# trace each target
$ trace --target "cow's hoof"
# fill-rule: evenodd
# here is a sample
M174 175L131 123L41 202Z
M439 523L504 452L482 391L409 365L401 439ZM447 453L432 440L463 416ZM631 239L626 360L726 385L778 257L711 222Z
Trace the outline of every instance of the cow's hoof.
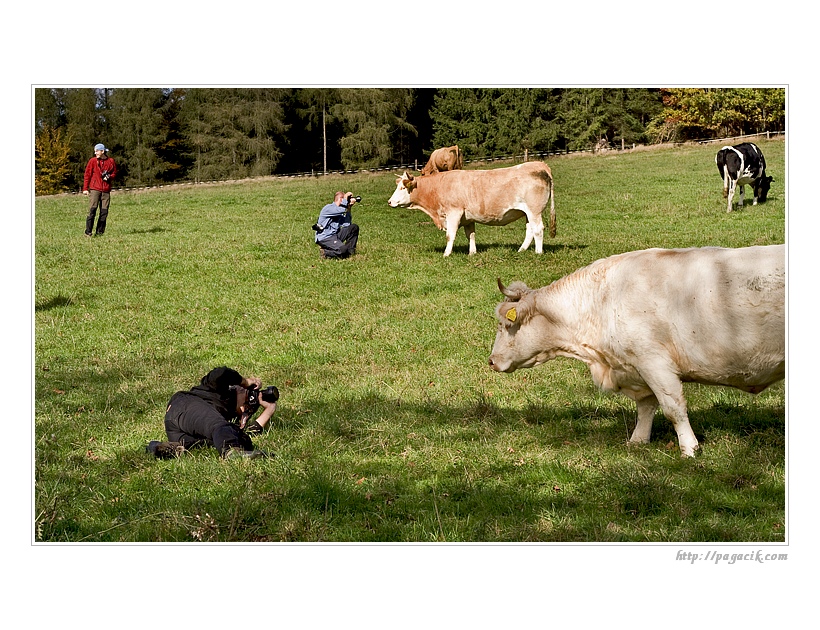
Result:
M681 453L681 458L686 458L695 457L696 452L700 446L696 445L695 447L689 447L689 448L682 446L680 447Z

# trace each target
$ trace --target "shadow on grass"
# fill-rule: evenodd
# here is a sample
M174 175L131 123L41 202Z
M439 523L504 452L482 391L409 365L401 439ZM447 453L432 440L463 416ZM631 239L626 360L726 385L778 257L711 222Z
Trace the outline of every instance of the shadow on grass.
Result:
M50 489L42 498L52 523L42 531L47 538L101 540L123 540L182 540L205 531L198 517L209 516L211 540L280 541L539 541L543 542L748 541L782 541L786 486L770 472L782 464L785 438L781 409L749 409L722 404L690 413L697 432L722 435L733 447L732 457L724 460L709 455L683 461L663 444L676 436L661 414L656 417L652 445L627 447L623 409L585 405L555 408L541 404L510 412L485 397L451 403L405 401L377 393L310 399L300 411L282 407L257 445L277 452L276 459L223 463L211 448L168 462L129 452L115 453L113 460L93 460L82 448L68 457L74 478L97 480L97 496L109 496L100 522L90 525L75 515L60 525L59 506L80 505L76 515L101 511L74 488L61 488L60 458L43 444L36 449L38 487ZM129 410L143 393L119 387L134 374L118 371L101 375L90 371L71 375L73 386L105 394L108 407ZM158 520L155 528L134 516L134 530L128 529L128 515L173 514L174 527ZM525 460L519 453L525 447L507 448L509 438L522 434L534 444ZM111 419L91 419L85 433L104 433ZM60 407L60 396L45 386L42 401ZM140 448L163 433L161 423L139 441ZM152 489L129 492L130 484L150 484Z
M291 497L308 513L332 513L337 522L367 517L368 521L412 524L420 540L478 541L489 540L595 541L709 541L782 540L785 485L769 473L783 459L785 436L782 415L776 410L758 410L751 419L742 407L716 417L713 409L693 413L692 420L704 433L722 433L738 446L729 458L681 460L672 426L659 413L652 445L627 446L622 412L581 406L556 411L540 406L525 410L523 419L485 401L452 406L408 404L374 395L328 405L324 401L312 401L311 430L325 431L328 443L359 453L372 453L372 457L350 458L348 470L319 463L305 477L293 477ZM530 426L539 444L552 448L547 459L528 463L498 448L510 431L526 431ZM372 438L381 418L404 428L394 436L399 445L379 447ZM406 527L356 533L357 540L408 540ZM422 457L412 444L421 439L420 449L439 449L459 463L449 466L434 456ZM287 535L295 539L312 534L293 530ZM430 445L446 429L446 434Z
M517 253L521 243L517 245L504 243L490 243L486 244L476 243L477 254L493 251L501 251ZM573 250L586 249L588 245L566 244L554 244L545 239L543 245L543 253L555 253L566 250ZM469 255L469 244L455 244L452 251L452 255ZM445 247L429 247L427 251L441 255L443 254ZM534 246L531 244L524 254L531 251L534 252Z
M151 228L145 229L138 229L129 230L124 233L131 234L153 234L166 232L170 229L159 226L156 226Z
M37 312L48 311L57 308L61 308L73 305L75 301L73 297L67 297L63 295L59 295L47 300L42 300L35 304L35 311Z

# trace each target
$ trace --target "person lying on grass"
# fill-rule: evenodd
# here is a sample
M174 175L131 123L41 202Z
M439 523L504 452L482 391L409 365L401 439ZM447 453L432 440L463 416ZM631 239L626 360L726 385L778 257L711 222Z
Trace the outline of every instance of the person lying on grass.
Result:
M256 410L248 404L248 390L261 388L261 380L255 377L245 378L233 369L224 366L213 369L201 379L200 384L187 391L178 391L170 398L164 421L168 442L151 441L145 450L159 458L172 458L193 447L205 445L215 447L223 458L246 458L269 457L273 454L255 450L249 434L260 434L276 409L276 402L265 400L263 396L258 396L259 405L264 409L256 421L247 426L247 422Z

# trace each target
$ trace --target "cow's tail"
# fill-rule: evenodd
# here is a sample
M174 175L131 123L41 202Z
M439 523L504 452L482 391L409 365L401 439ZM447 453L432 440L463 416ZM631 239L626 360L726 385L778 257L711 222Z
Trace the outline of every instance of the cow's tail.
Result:
M549 230L550 237L553 238L556 236L556 218L554 198L554 182L551 174L549 178L550 202L550 207Z

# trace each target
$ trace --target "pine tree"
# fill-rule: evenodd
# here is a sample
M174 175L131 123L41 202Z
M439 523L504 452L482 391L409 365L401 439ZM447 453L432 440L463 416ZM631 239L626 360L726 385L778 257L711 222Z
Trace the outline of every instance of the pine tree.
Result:
M433 149L457 144L465 157L487 157L486 138L488 134L488 121L486 115L482 115L481 90L476 88L443 88L436 91L430 115L433 121Z
M332 113L332 109L340 100L338 88L305 88L297 90L295 97L295 105L298 115L306 121L305 130L309 133L319 129L321 133L321 169L324 174L328 172L328 138L329 128L335 120ZM308 156L316 155L316 150L308 149ZM308 158L312 167L316 160Z
M241 178L253 175L267 175L273 173L282 154L279 147L283 142L282 137L287 128L284 122L283 108L280 101L286 97L288 91L280 89L258 89L205 88L187 90L180 107L180 115L184 132L191 151L191 176L197 181L216 179Z
M118 178L121 184L127 186L142 186L155 184L165 167L155 150L165 142L165 131L161 108L165 100L165 93L159 88L116 88L109 98L108 122L111 129L109 143L117 154Z
M90 88L68 88L61 93L62 107L65 114L66 126L66 134L71 147L72 173L72 186L78 188L82 186L85 167L89 159L94 155L93 148L95 144L109 142L105 137L107 131L102 95L103 91Z
M370 88L340 89L338 103L332 107L333 116L343 123L344 135L340 140L342 165L348 169L371 168L388 164L393 157L392 137L401 129L415 134L415 128L407 122L406 117L412 105L413 93L411 89L398 88L390 89Z
M465 156L479 158L521 154L524 150L531 151L545 151L554 149L560 138L558 125L555 121L556 90L537 88L448 88L437 91L431 113L433 121L435 147L458 144Z
M237 94L238 107L236 113L236 126L243 134L243 141L241 147L242 158L246 165L250 176L261 176L273 174L282 155L279 145L279 140L287 130L284 120L284 110L282 102L288 95L288 90L272 88L262 89L240 89Z

